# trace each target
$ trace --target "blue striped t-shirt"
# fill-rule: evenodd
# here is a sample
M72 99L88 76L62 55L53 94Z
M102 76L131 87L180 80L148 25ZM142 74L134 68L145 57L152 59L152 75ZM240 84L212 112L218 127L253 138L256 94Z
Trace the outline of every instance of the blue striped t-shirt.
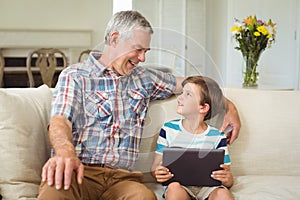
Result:
M227 144L227 139L225 134L220 132L215 128L209 125L207 129L204 133L200 134L194 134L187 131L183 128L182 123L182 119L177 119L164 123L163 127L161 128L157 143L156 153L162 154L164 148L169 147L195 148L210 149L225 149L224 164L228 165L231 163L230 158L228 151Z

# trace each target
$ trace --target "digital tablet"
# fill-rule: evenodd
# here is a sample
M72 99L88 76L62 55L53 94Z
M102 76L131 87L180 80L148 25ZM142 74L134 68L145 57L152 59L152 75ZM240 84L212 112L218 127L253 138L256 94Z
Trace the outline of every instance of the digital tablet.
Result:
M217 186L221 185L221 182L212 178L211 175L213 171L223 169L219 166L224 163L224 149L204 149L182 148L165 148L163 151L163 166L167 167L174 176L174 177L162 185L167 185L170 183L175 181L187 186Z

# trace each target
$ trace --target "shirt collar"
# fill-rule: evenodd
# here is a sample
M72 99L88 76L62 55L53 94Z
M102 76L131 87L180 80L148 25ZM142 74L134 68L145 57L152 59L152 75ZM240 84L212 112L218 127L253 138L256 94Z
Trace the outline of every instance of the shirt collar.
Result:
M103 65L99 62L99 60L102 54L100 53L102 52L93 52L93 51L89 54L88 58L88 62L93 66L99 70L97 70L99 74L100 75L101 75L105 73L105 72L109 72L110 74L114 74L118 76L114 71L114 70L111 69Z
M88 61L91 65L96 67L101 74L108 68L104 66L98 61L101 56L101 53L99 52L93 52L93 51L89 54L88 59Z

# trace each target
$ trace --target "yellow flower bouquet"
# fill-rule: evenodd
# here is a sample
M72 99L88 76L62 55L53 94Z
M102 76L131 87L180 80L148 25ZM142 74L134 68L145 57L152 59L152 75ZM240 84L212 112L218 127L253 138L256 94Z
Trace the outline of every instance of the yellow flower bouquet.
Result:
M268 47L270 47L273 42L275 42L276 31L275 29L275 25L270 18L268 22L266 22L257 19L255 15L254 16L250 16L243 20L242 22L235 18L235 23L231 30L234 37L238 44L234 49L240 50L243 56L244 61L245 65L244 78L243 87L256 87L258 78L257 66L259 58L262 52Z

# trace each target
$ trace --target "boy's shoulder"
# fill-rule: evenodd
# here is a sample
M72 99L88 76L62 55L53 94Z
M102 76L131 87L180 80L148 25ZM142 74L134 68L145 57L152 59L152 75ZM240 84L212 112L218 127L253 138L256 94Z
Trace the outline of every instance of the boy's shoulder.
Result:
M168 121L164 123L164 127L166 124L167 126L173 124L179 125L178 124L180 123L181 119L174 119L169 121Z
M208 136L224 136L225 134L224 133L219 131L218 129L214 127L209 125L209 129L207 134L205 135Z
M165 122L163 126L166 127L174 129L179 130L181 119L176 119L172 120Z

